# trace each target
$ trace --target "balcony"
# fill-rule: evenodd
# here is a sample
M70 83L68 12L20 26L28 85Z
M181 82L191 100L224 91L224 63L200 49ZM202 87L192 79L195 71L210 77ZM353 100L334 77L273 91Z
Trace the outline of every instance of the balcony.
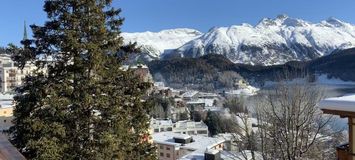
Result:
M338 160L351 160L352 158L350 152L349 144L347 142L346 144L342 144L336 147L337 154Z

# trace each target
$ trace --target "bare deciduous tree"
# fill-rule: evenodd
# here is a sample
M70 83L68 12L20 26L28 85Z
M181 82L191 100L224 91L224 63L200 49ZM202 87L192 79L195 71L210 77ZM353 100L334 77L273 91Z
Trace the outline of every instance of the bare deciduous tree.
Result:
M317 107L317 104L323 96L322 92L314 86L303 84L302 85L296 84L280 84L279 86L267 93L256 108L256 113L259 125L258 134L260 145L260 150L264 159L283 159L292 160L312 157L316 159L320 159L323 157L314 157L316 155L310 153L317 150L320 145L326 143L328 135L325 133L330 133L328 125L333 120L332 117L323 115Z

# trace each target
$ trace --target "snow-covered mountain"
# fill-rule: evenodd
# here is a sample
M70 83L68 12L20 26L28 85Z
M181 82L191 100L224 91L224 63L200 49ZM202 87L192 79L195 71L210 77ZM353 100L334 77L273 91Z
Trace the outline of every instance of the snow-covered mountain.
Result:
M220 54L225 56L235 63L258 64L266 65L279 64L292 60L307 60L330 54L333 50L350 48L355 46L355 28L352 24L346 23L334 18L330 18L318 23L312 23L301 19L291 18L285 15L280 15L273 19L267 18L262 19L257 25L244 24L227 27L216 27L211 29L206 33L202 34L196 30L188 29L167 30L156 33L149 32L139 33L128 33L122 34L127 41L136 41L143 46L144 51L154 58L191 57L197 57L209 54Z
M177 28L179 29L175 29L163 30L159 32L152 32L146 31L148 32L132 33L121 33L124 38L124 42L126 43L133 42L137 42L137 44L141 49L142 52L146 59L159 59L161 54L165 53L166 54L173 50L174 50L180 47L186 43L192 40L197 38L202 35L202 33L196 30L192 29L182 28Z

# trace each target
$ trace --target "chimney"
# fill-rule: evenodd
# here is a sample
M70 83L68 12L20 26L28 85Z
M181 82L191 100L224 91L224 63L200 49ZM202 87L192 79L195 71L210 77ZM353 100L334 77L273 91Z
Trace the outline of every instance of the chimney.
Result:
M206 149L204 156L204 160L221 160L221 158L220 151L216 150L210 150Z
M186 144L193 142L193 140L191 136L187 135L182 135L180 136L174 136L173 138L175 143Z

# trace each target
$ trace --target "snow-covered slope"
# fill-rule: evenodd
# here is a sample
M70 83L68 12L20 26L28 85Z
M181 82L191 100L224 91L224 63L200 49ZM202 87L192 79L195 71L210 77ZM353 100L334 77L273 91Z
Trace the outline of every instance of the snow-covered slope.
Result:
M316 58L328 54L337 49L343 49L355 46L355 27L348 23L346 23L334 18L330 18L319 23L312 23L299 19L291 18L285 15L281 15L274 19L265 18L259 22L255 27L248 24L237 25L228 27L213 28L206 33L199 37L199 32L188 34L192 40L188 42L173 52L166 52L162 57L166 58L175 57L195 57L202 56L206 54L221 54L225 56L235 63L260 64L264 65L279 64L292 60L307 60ZM162 48L165 43L156 42L153 38L147 42L141 42L145 44L156 44ZM176 43L175 47L183 43L186 39L178 41L182 43Z
M126 43L133 42L137 42L137 44L141 49L143 54L149 58L155 59L159 59L161 54L163 53L167 53L172 50L176 49L180 47L189 41L199 37L202 33L196 30L192 29L182 28L177 29L163 30L159 32L153 32L129 33L121 33L124 38L124 42Z

